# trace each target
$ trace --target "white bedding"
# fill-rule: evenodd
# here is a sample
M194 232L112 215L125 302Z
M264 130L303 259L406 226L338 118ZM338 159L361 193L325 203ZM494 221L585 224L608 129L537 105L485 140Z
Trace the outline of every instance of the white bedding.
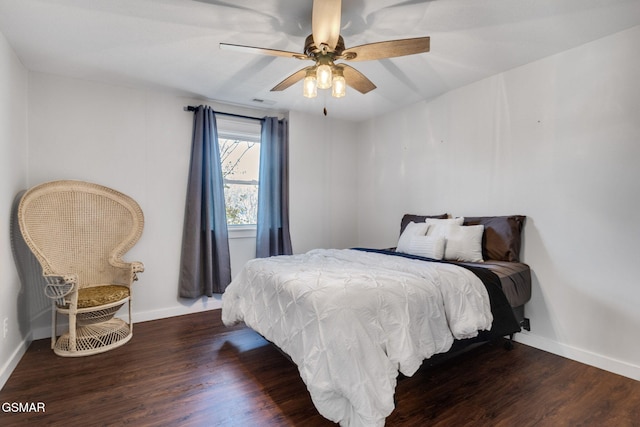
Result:
M449 264L428 262L354 250L325 250L317 249L304 254L257 259L248 262L222 296L222 318L226 326L242 321L286 352L297 365L319 414L344 426L383 426L386 418L394 408L393 398L398 370L409 377L418 369L424 359L449 349L454 339L474 337L478 330L490 329L492 320L488 295L482 282L471 272L461 267Z

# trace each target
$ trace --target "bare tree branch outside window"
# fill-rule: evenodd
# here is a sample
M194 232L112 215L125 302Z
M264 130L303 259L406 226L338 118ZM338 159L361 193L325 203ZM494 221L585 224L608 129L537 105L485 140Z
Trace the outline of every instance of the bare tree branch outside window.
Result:
M259 143L235 139L219 139L220 158L225 186L225 196L227 223L233 225L256 224L257 218L258 170L259 164Z

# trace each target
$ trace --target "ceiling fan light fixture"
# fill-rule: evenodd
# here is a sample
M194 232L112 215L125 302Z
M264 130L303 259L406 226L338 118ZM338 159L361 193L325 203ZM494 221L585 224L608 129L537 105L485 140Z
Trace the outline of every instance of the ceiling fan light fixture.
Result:
M303 84L303 93L304 97L309 98L315 98L317 95L317 93L316 70L312 68L308 70L307 69Z
M336 98L340 98L345 96L346 92L346 82L341 68L337 67L333 70L332 89L332 96Z
M317 67L317 72L316 76L317 80L317 87L320 89L327 89L331 87L332 83L332 73L331 66L327 64L322 64Z

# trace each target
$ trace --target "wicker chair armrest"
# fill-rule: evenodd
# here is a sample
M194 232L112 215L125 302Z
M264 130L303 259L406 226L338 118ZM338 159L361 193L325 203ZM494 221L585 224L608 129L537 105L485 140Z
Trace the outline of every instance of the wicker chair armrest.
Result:
M142 262L134 261L135 262L131 262L132 275L133 281L134 281L138 280L137 273L141 273L144 272L144 265Z
M131 266L134 273L137 273L144 272L144 264L141 262L133 261L135 262L131 262Z
M71 274L66 275L45 275L44 277L47 283L44 290L46 296L51 299L60 301L77 290L78 288L78 279L77 275Z
M137 261L129 262L124 262L120 260L113 260L109 263L114 267L122 271L122 275L118 274L119 277L125 281L130 284L138 280L137 273L140 273L144 271L144 267L143 263Z

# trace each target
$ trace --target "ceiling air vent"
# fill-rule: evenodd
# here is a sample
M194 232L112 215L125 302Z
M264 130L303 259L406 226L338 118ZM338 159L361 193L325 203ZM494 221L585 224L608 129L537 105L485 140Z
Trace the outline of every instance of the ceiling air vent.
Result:
M252 102L264 105L272 105L276 104L276 102L271 100L266 100L258 98L254 98L253 97Z

